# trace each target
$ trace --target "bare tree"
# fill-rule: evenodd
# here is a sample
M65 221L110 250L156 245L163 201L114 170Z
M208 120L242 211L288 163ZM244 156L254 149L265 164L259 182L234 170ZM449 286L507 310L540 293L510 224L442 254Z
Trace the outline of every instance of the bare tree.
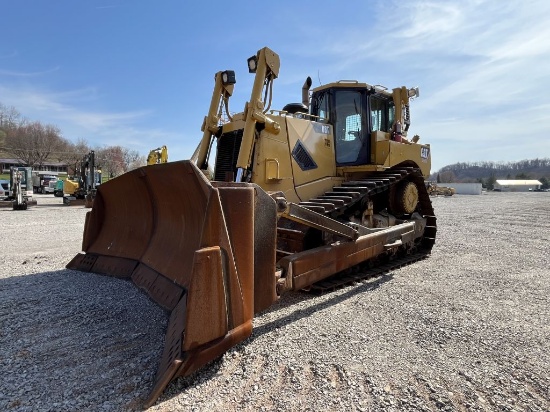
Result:
M14 128L19 124L21 120L21 116L19 112L13 107L9 107L4 105L0 103L0 153L4 152L8 153L5 149L7 133L9 129L10 130Z
M83 159L91 150L86 140L79 138L76 143L72 143L67 141L65 146L59 153L59 161L66 163L69 167L69 173L73 174L80 169L80 165Z
M63 144L63 140L60 134L60 130L55 125L44 125L39 122L31 122L22 124L7 130L5 139L6 151L19 159L25 164L35 167L41 167L53 151L58 150Z
M9 129L13 128L19 125L21 121L21 116L19 112L13 107L9 107L4 105L0 103L0 129L5 131Z
M142 166L146 165L146 160L145 156L141 156L138 151L125 148L123 148L123 156L125 167L125 171L133 170Z
M23 118L15 108L6 106L0 103L0 152L18 159L24 164L35 167L42 167L46 161L53 161L68 164L69 174L73 174L79 169L84 157L90 153L91 149L85 139L79 139L74 143L62 137L60 129L53 125L45 125L38 121L30 122ZM145 156L140 156L137 151L118 146L110 146L96 149L96 166L103 169L104 173L111 177L117 176L127 171L145 165Z
M106 175L110 178L115 177L125 172L126 168L124 158L124 149L120 146L109 146L97 149L96 150L96 165L101 169L104 176Z

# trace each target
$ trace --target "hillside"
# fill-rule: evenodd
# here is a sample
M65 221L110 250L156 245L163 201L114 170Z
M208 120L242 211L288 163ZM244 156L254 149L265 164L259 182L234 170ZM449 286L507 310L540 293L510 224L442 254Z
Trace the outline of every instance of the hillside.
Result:
M550 158L537 159L525 160L514 162L462 162L445 166L431 175L430 180L448 183L461 182L480 182L487 186L491 186L496 179L535 179L540 181L547 189L550 182Z

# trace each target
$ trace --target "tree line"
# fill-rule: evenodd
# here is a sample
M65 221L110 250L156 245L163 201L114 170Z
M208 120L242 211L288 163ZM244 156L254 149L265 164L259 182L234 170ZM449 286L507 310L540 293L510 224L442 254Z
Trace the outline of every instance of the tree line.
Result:
M516 180L539 180L545 189L550 188L550 158L536 158L534 159L528 159L512 162L494 162L490 161L474 162L461 162L445 166L430 176L430 180L435 180L440 183L470 183L474 182L483 184L487 189L492 190L497 179Z
M96 164L102 171L105 176L114 177L146 164L145 157L140 155L138 151L118 146L91 147L86 140L81 138L74 142L63 137L60 129L54 125L26 119L13 107L9 107L0 103L0 153L20 160L24 165L39 169L47 163L59 163L66 164L73 172L78 169L83 158L93 150L95 151Z

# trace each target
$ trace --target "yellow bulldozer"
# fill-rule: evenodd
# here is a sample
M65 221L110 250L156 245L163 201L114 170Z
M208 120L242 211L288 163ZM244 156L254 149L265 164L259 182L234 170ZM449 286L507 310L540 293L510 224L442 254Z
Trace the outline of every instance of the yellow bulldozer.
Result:
M273 84L279 73L279 55L265 47L248 59L248 70L255 76L250 98L242 113L230 113L228 104L236 82L235 71L218 71L210 106L202 126L203 134L195 161L182 161L146 166L113 179L98 188L93 208L87 215L81 252L66 267L130 279L170 313L163 354L147 404L151 406L172 379L193 373L251 335L253 316L269 307L286 291L331 289L377 273L366 269L374 267L390 270L424 258L430 253L436 237L436 219L425 184L431 165L430 145L419 143L418 135L408 139L411 99L420 95L417 88L398 87L392 90L355 81L339 81L311 89L309 76L302 89L302 103L290 103L281 110L271 110ZM213 164L213 180L206 178L209 163Z
M454 188L445 186L440 186L439 184L432 182L427 182L426 185L428 192L429 196L443 196L447 197L452 196L456 194L456 190Z

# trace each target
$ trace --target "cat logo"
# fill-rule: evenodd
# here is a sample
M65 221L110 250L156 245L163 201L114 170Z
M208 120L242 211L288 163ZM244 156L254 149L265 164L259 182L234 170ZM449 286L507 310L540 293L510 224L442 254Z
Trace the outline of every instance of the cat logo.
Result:
M421 148L421 152L420 154L422 159L427 159L430 155L430 148L428 147L423 147Z

